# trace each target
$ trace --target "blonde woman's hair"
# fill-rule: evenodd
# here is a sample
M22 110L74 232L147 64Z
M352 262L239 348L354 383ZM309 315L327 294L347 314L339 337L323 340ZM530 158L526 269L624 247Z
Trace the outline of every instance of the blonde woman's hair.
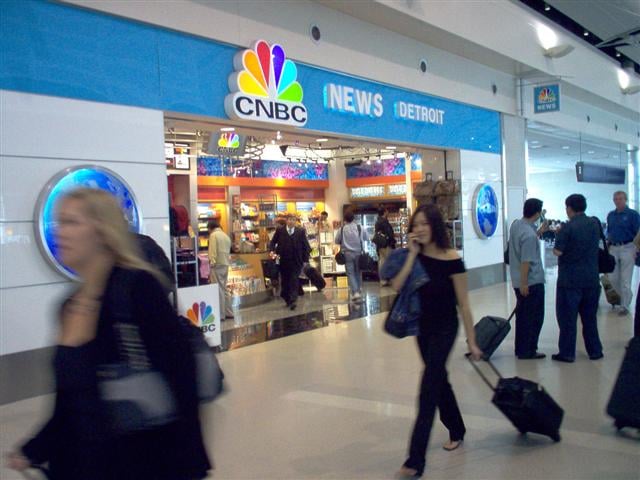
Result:
M96 230L104 245L113 256L116 265L122 268L143 270L153 274L164 286L168 282L159 271L152 265L144 260L133 235L130 231L122 209L113 195L103 190L88 188L80 188L64 194L63 201L69 199L81 202L87 216L94 221Z

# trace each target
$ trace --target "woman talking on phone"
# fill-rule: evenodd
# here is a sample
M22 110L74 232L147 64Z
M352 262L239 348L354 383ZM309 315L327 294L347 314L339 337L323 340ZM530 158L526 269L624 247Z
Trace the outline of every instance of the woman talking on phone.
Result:
M437 407L441 420L449 431L449 441L442 447L450 452L461 446L466 430L454 393L448 379L446 367L447 359L454 345L458 328L458 307L461 313L471 356L478 361L483 355L476 343L472 316L469 304L465 265L456 251L451 248L449 237L443 218L436 205L423 205L418 208L412 217L409 229L409 248L394 251L383 268L382 277L391 281L391 285L397 292L407 287L409 277L423 276L422 286L414 293L419 296L421 311L417 341L425 366L420 389L418 414L410 441L409 454L399 473L405 477L421 477L424 471L427 447Z

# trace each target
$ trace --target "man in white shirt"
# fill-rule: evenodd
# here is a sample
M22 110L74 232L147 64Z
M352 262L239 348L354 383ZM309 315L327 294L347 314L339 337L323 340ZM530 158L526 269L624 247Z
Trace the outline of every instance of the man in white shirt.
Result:
M222 318L233 319L232 299L227 288L228 273L230 262L231 240L229 236L223 231L218 220L214 219L209 221L208 226L209 238L208 255L210 267L210 283L218 283L219 292L220 314Z

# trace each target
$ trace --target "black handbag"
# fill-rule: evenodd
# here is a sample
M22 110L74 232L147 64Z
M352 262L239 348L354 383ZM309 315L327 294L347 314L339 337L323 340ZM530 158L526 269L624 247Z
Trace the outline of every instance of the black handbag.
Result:
M335 258L336 264L341 265L345 265L346 263L346 258L344 253L341 249L337 254L336 252ZM343 232L343 228L345 227L341 227L340 232L340 248L342 248Z
M603 248L599 248L598 253L598 269L599 273L604 274L612 273L615 269L616 263L615 257L609 253L607 242L603 231L601 223L597 217L592 217L595 222L597 223L600 234L600 237L603 243Z

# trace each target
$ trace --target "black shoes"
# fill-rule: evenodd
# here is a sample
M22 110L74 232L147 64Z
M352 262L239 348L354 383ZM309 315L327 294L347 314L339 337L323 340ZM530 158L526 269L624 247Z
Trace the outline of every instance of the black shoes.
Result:
M604 356L601 352L599 355L589 356L590 360L592 360L594 361L602 359Z
M559 354L555 354L553 355L552 356L552 360L567 363L572 363L576 360L566 357L562 356Z
M528 356L517 356L518 359L523 360L533 360L542 359L546 358L546 354L542 353L535 353L535 354Z
M293 311L294 310L298 307L297 306L296 302L295 302L288 304L289 309Z

